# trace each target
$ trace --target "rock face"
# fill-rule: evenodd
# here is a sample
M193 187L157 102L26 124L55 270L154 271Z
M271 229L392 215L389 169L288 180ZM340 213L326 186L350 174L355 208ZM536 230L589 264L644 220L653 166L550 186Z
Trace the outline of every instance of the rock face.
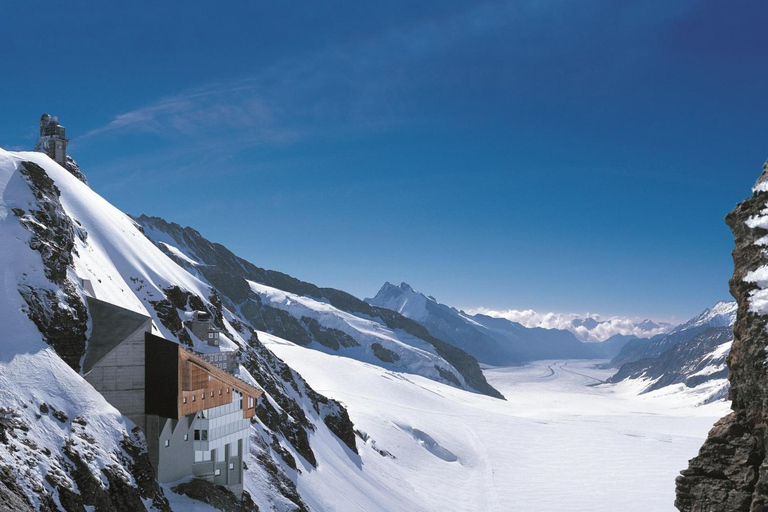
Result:
M768 341L765 289L768 285L765 277L768 254L765 249L768 232L765 212L768 201L768 163L749 198L740 204L725 218L735 237L733 256L735 268L729 287L738 304L737 319L734 328L734 342L728 358L730 387L733 412L718 422L710 433L699 453L677 479L677 497L675 505L682 511L755 511L768 509L768 463L765 459L768 431L765 424L768 419L768 375L765 364Z
M48 342L75 371L79 371L80 360L86 350L87 310L77 291L67 277L73 263L73 254L75 250L75 236L85 238L86 234L66 215L60 202L60 191L42 167L29 161L21 163L20 173L25 179L33 193L36 202L26 210L18 208L14 210L21 223L31 234L30 247L40 253L45 269L45 277L55 286L45 287L35 286L26 282L19 283L19 290L27 304L27 314L35 323Z

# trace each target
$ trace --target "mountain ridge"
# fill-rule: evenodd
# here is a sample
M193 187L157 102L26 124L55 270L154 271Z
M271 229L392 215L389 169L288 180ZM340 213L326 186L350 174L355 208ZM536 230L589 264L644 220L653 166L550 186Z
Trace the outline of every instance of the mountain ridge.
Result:
M518 323L504 319L480 314L472 315L441 303L434 299L416 291L404 281L398 287L386 281L374 298L364 299L370 304L395 310L407 317L419 322L432 334L448 341L471 354L482 363L497 366L520 363L540 359L588 359L598 357L590 346L581 342L569 331L525 327Z
M475 359L460 349L432 335L418 323L386 308L375 307L343 291L331 288L322 288L277 271L263 269L237 256L224 246L207 240L196 230L156 217L141 215L133 219L153 243L182 266L200 274L216 288L224 299L262 329L303 345L309 345L314 342L342 353L361 353L341 335L363 338L356 341L366 353L376 358L380 364L397 364L405 352L414 353L397 342L400 338L387 335L374 342L359 329L352 329L348 321L339 322L339 317L349 314L369 322L379 323L385 327L404 334L406 339L428 344L435 355L449 363L460 375L451 377L452 370L438 363L415 362L410 366L432 378L455 385L459 377L470 387L482 393L502 399L501 394L489 385ZM274 294L269 289L251 286L249 282L291 294L312 299L314 304L305 303L300 314L283 300L274 303ZM330 314L323 301L338 311L333 319L317 310L324 309ZM391 353L395 352L399 359L386 361L376 355L377 351L387 359L392 359Z

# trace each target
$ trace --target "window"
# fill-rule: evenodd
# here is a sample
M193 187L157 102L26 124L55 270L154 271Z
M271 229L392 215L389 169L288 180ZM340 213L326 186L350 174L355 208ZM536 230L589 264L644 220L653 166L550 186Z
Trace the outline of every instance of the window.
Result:
M204 400L205 398L205 393L203 393L205 392L201 393L201 399Z
M211 397L214 397L214 391L211 391L210 394Z
M211 461L211 452L209 451L202 451L196 450L195 453L195 462L197 463L202 462Z
M186 397L184 397L183 400L183 404L187 404L187 400L188 401Z
M234 470L234 463L229 462L231 463L229 463L229 468L230 470Z
M194 439L195 441L199 441L201 436L200 435L200 430L196 429L194 431Z
M184 434L183 439L185 442L188 441L188 437L189 438L188 434Z
M209 332L208 334L208 338L210 339L214 339L214 334L213 332Z
M169 439L164 441L164 446L167 447L169 447L170 443Z
M214 473L215 476L219 476L221 475L221 471L220 469L216 469Z
M222 395L222 391L220 388L218 391L218 395L220 396Z
M195 402L196 400L196 395L192 395L192 401Z
M229 388L226 388L226 393L229 394L230 392Z

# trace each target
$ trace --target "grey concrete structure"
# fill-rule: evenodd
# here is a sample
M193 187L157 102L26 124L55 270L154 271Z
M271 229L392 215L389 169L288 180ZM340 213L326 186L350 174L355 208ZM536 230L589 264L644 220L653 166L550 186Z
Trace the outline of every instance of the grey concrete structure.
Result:
M47 114L43 114L40 120L39 137L36 144L35 151L44 152L55 161L64 167L67 155L66 151L69 140L66 137L66 132L65 127L59 124L57 116L52 117Z
M114 406L145 432L150 460L160 483L170 483L193 475L229 489L239 496L243 489L243 459L248 450L250 421L255 403L253 396L246 396L248 403L244 404L244 395L233 386L215 390L204 388L194 392L199 404L210 402L211 407L186 415L176 413L178 406L186 407L189 399L182 396L184 391L165 384L165 380L178 384L182 370L167 363L176 360L176 350L202 365L201 359L216 367L208 372L230 371L236 364L235 352L220 352L194 355L180 349L178 345L153 335L151 318L88 296L87 300L92 324L90 338L83 365L85 378ZM151 410L150 404L159 394L166 395L172 406L167 413L174 418L164 417ZM226 396L230 403L213 405L222 401ZM235 384L239 381L229 375ZM155 373L148 373L151 366Z
M107 401L114 406L141 428L145 430L145 333L151 332L151 322L150 318L91 297L87 297L92 326L92 330L83 367L85 379L104 396Z
M226 487L237 495L241 494L243 489L243 457L249 450L250 420L242 418L242 396L235 390L235 399L229 404L211 408L176 420L167 419L152 415L147 416L148 439L152 439L149 449L152 465L157 468L157 480L162 483L170 483L192 475Z
M193 318L187 322L187 325L196 337L205 342L210 346L219 347L219 341L220 331L213 323L209 313L202 311L193 311Z

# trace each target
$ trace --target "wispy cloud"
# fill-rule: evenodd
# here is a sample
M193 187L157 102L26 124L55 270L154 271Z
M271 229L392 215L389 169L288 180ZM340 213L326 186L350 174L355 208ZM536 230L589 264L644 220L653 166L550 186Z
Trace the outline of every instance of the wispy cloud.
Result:
M117 116L106 125L93 129L76 140L80 142L113 132L149 133L168 138L191 137L200 138L217 137L232 137L249 138L258 142L290 140L295 137L295 131L276 125L275 106L270 106L261 98L259 84L253 80L245 80L233 85L212 84L203 88L186 92L170 97L161 99L150 105Z
M243 79L208 84L186 90L116 116L109 122L73 139L71 145L73 153L94 145L119 144L122 136L150 137L150 144L133 144L134 155L125 155L123 148L117 165L131 168L133 174L148 175L138 164L151 159L156 174L159 161L167 162L167 169L194 168L196 158L210 159L212 149L222 164L240 152L262 147L277 147L304 141L340 140L427 122L418 112L426 98L417 91L442 90L452 87L465 87L480 76L483 83L506 89L536 69L546 68L547 52L571 52L568 37L578 37L580 32L568 22L570 11L580 12L566 1L549 3L536 0L489 0L439 18L387 28L355 43L320 49L297 59L287 59ZM501 54L502 66L486 63L484 68L474 72L472 55L480 47ZM613 6L597 20L606 26L606 32L622 33L625 23L616 24ZM530 34L543 28L558 30L559 45L531 45L529 40L548 41L548 34ZM169 155L177 155L183 162L173 162ZM627 59L623 56L609 61L622 63ZM440 117L441 122L450 122L450 115ZM588 58L574 54L574 60Z
M341 135L365 132L404 121L407 102L399 91L412 86L418 79L413 72L419 69L415 62L429 58L469 39L488 36L513 22L521 2L488 2L471 7L449 18L430 20L414 26L397 27L375 35L353 47L343 46L320 50L300 60L287 62L262 70L249 78L230 83L211 84L167 97L135 110L119 114L107 124L93 129L75 140L75 144L87 144L90 140L111 134L134 133L150 134L165 138L184 137L230 139L235 136L239 143L257 144L290 142L313 135L327 137L329 132ZM539 2L522 2L533 6Z

